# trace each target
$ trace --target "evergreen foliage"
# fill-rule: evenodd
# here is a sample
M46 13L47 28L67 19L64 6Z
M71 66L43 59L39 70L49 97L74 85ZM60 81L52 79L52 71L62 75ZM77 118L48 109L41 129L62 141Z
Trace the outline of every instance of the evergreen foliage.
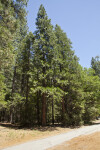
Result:
M100 78L100 57L98 56L97 55L94 59L93 56L91 62L91 66L95 71L95 75L98 75Z

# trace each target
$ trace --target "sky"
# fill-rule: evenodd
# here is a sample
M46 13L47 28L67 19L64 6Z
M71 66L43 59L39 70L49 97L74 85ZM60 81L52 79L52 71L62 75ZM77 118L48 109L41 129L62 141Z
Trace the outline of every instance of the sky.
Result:
M51 19L51 22L54 27L56 24L60 25L61 29L65 32L66 32L68 38L71 40L73 49L75 52L75 56L76 54L79 59L79 62L81 66L89 68L91 65L91 58L96 56L99 55L100 57L100 0L29 0L28 7L27 6L28 14L27 18L28 22L29 30L30 31L34 32L36 28L35 24L38 11L39 8L42 3L47 13L49 19Z

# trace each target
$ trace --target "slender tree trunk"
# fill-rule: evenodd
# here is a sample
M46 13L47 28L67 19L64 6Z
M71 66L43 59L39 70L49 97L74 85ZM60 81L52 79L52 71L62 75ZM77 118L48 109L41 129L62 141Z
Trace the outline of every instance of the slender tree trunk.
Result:
M12 85L12 93L11 94L13 95L15 89L15 85L16 73L16 67L17 69L16 65L14 68L13 78Z
M62 100L62 113L65 113L65 109L64 98Z
M45 126L46 124L46 95L45 91L42 95L42 126ZM46 87L45 79L43 77L42 83L43 87ZM43 74L44 77L46 70L45 65L42 70ZM43 60L45 63L45 53L43 51Z
M46 124L46 96L44 92L42 95L42 126L45 126Z
M29 94L29 75L27 75L26 84L26 103L27 105Z
M12 90L11 94L12 98L11 100L13 101L13 94L15 91L15 86L16 74L16 69L17 67L15 65L14 70L13 77L12 86ZM14 122L13 118L14 119L13 115L14 117L13 111L13 107L11 105L10 112L10 123L13 123Z
M28 111L29 111L28 108L28 103L29 91L29 76L27 74L26 81L26 95L25 108L25 123L27 123L28 118L29 120Z
M29 112L28 106L29 92L29 79L30 75L29 77L30 64L30 50L28 50L27 57L28 55L27 61L26 68L27 66L26 75L26 97L25 110L25 120L29 120L27 119L29 114L28 112Z
M23 69L21 82L21 93L23 96L24 86L24 82L25 78L24 71L24 67Z
M12 125L13 121L13 109L11 105L10 112L10 122Z
M65 107L64 98L62 98L62 121L64 124L65 116Z
M40 124L40 112L39 99L39 92L37 92L37 122L39 126Z
M54 102L52 98L52 123L54 126Z
M30 50L28 50L28 55L27 68L27 73L26 77L27 75L26 80L26 102L28 102L29 90L29 75L28 71L30 70Z

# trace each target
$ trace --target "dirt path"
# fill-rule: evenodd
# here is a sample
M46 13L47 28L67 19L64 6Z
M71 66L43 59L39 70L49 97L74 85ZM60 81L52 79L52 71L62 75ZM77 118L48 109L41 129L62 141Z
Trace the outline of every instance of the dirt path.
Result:
M56 145L58 145L66 141L68 141L72 139L81 135L88 135L93 133L98 132L100 131L100 124L95 124L97 125L87 126L83 128L75 129L66 133L65 133L58 135L46 138L39 140L31 141L26 143L11 147L4 149L5 150L45 150Z

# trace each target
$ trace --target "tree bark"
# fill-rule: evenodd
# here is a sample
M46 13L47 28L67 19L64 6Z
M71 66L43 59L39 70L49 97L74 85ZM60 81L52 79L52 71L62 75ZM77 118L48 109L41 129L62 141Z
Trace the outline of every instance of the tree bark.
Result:
M24 86L24 79L25 81L24 77L25 79L24 71L24 67L23 70L21 83L21 92L23 96Z
M64 122L65 116L64 118L65 114L65 107L64 98L62 98L62 120L63 124Z
M39 92L37 92L37 122L39 126L40 124L40 112L39 99Z
M54 102L52 98L52 123L54 126Z
M13 94L15 91L15 86L16 74L16 70L17 66L15 66L14 69L13 77L12 86L11 97L12 95L11 101L13 101ZM13 115L13 109L11 105L10 112L10 123L13 123L14 122L13 118L14 120Z
M15 89L15 85L16 73L16 67L17 69L16 65L14 68L13 78L12 85L12 93L11 94L13 95Z
M42 126L45 126L46 124L46 97L44 92L42 95Z

